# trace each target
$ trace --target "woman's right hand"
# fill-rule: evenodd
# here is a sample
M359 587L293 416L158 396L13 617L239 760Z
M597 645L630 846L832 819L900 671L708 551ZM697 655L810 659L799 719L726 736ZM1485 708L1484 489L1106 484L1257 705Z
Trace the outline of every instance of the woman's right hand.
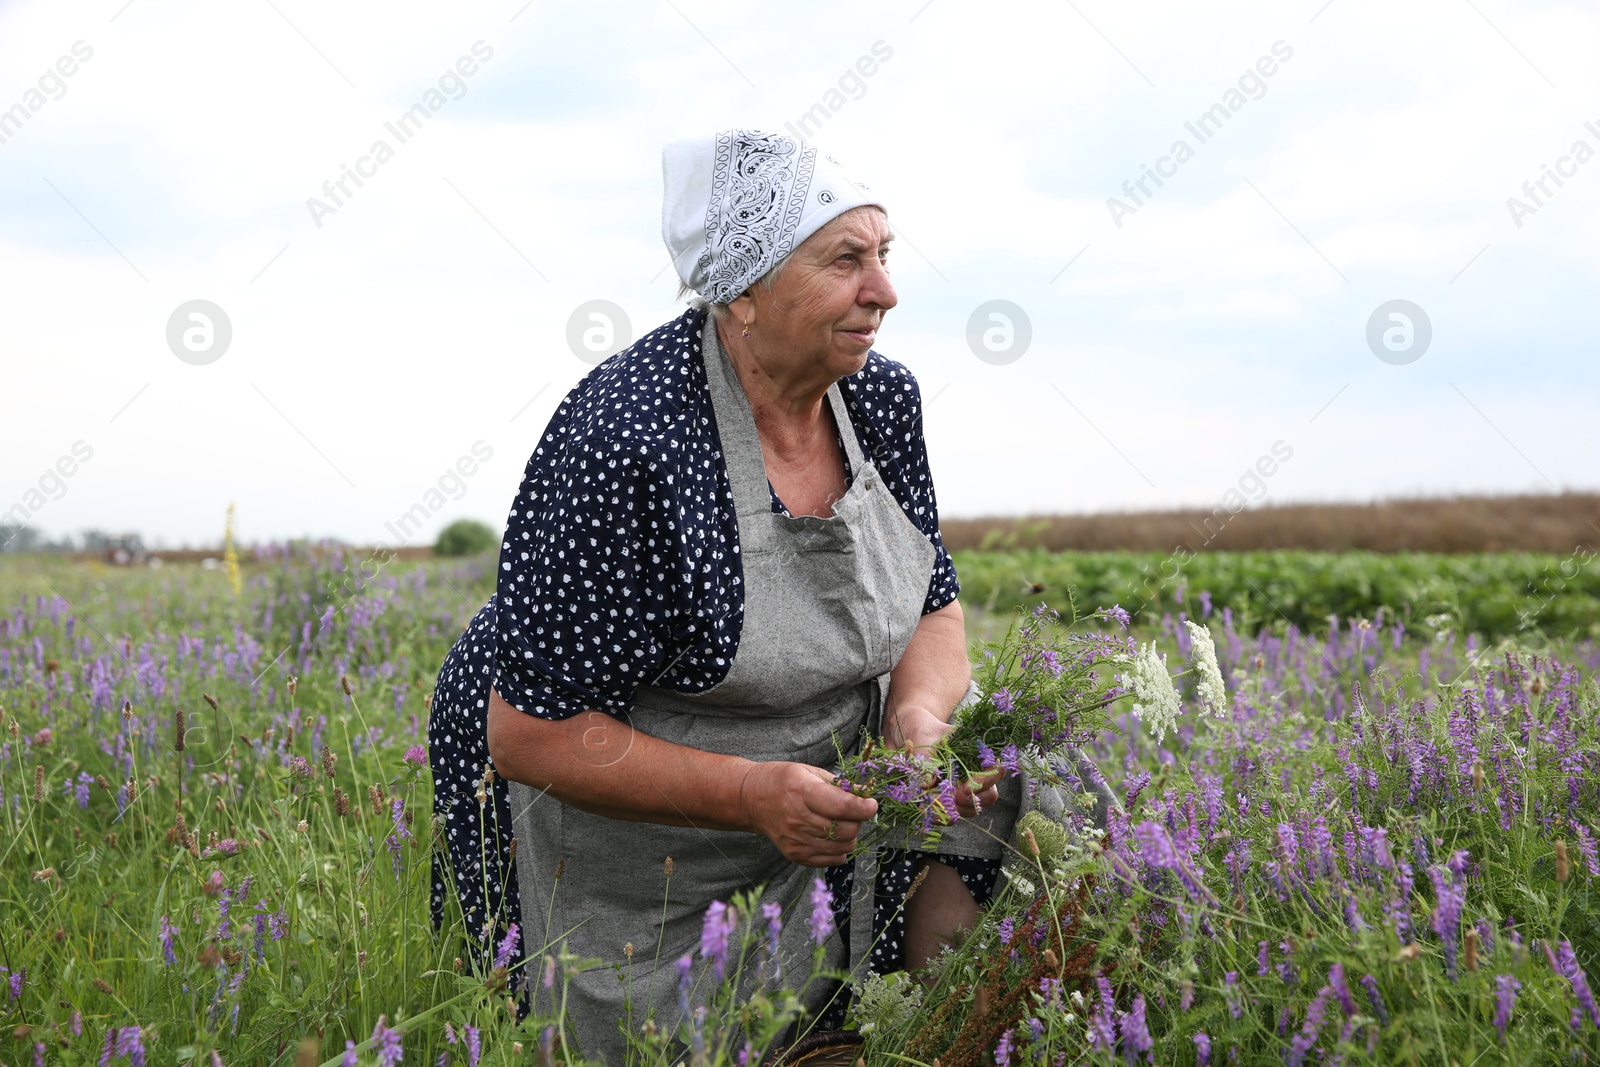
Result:
M741 786L740 799L750 829L769 838L790 861L806 866L825 867L841 864L855 846L861 823L877 813L877 801L844 791L829 772L807 764L782 761L752 763Z

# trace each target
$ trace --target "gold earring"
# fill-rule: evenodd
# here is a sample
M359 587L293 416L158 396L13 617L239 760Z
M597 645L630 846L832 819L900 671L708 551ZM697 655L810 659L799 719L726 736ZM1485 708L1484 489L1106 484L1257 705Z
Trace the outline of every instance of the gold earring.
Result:
M749 330L749 321L745 319L743 326L742 337L746 339L750 338L751 334Z

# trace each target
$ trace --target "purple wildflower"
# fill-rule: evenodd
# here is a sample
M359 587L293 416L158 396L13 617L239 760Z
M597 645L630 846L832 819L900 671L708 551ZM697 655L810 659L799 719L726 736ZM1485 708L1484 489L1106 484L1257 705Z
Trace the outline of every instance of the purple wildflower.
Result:
M1014 1050L1014 1033L1012 1029L1007 1029L1002 1034L994 1050L994 1060L997 1067L1009 1067L1011 1055Z
M1342 1010L1347 1017L1355 1014L1355 1008L1352 994L1347 982L1342 963L1335 963L1330 967L1328 984L1338 999Z
M998 928L998 932L1000 940L1003 945L1009 945L1014 935L1014 919L1009 916L999 922Z
M692 956L686 954L677 960L679 1005L681 1013L685 1016L690 1014L688 995L691 984L691 974L693 963ZM550 1063L549 1059L545 1056L541 1062ZM546 1048L541 1041L541 1049ZM546 1034L551 1031L547 1027Z
M83 1028L81 1011L74 1009L69 1020L69 1030L74 1037L81 1037L83 1032Z
M1269 974L1271 970L1269 960L1269 943L1265 940L1258 940L1257 971L1257 976L1265 976Z
M1115 1012L1114 998L1109 981L1102 975L1096 978L1100 1002L1088 1022L1088 1036L1090 1045L1109 1053L1114 1051L1116 1045Z
M1018 748L1015 744L1008 744L1002 751L1000 757L1000 764L1011 775L1020 774L1020 754Z
M1496 1005L1493 1022L1502 1042L1514 1008L1518 992L1522 984L1513 976L1506 974L1496 975Z
M398 796L393 798L391 806L391 813L393 828L385 843L392 855L393 871L397 881L400 877L402 865L402 853L404 841L413 837L405 823L404 814L404 799Z
M174 966L177 962L173 944L173 937L176 932L176 927L169 922L168 916L164 914L160 917L159 926L160 943L164 961L167 966Z
M996 710L1003 714L1012 712L1014 705L1013 697L1007 689L1002 687L993 694L992 701Z
M1142 994L1136 994L1129 1012L1122 1017L1120 1025L1126 1059L1129 1064L1135 1063L1141 1053L1146 1054L1146 1058L1153 1059L1153 1039L1149 1032L1146 1017L1146 1005Z
M347 1039L344 1053L341 1059L341 1067L359 1067L359 1057L356 1044L352 1039Z
M729 937L737 925L737 917L724 902L714 900L704 914L700 951L702 958L712 960L716 977L720 980L723 976L729 948Z
M821 945L834 930L835 926L832 897L825 882L820 876L814 879L810 895L812 910L810 925L811 936L815 943Z
M46 1067L46 1062L44 1054L47 1045L42 1042L35 1042L33 1046L33 1059L34 1067Z
M512 923L497 948L493 964L495 968L509 967L512 958L517 951L520 938L519 924Z
M385 1015L380 1015L372 1034L372 1040L380 1067L397 1067L403 1055L401 1035L397 1030L388 1028Z
M1374 1014L1378 1019L1381 1026L1387 1027L1390 1017L1384 1000L1378 988L1377 980L1370 973L1365 975L1360 979L1360 983L1366 992Z
M1126 630L1130 624L1130 614L1118 604L1114 604L1111 609L1100 608L1095 614L1104 620L1115 622Z
M9 996L14 1000L21 999L26 983L26 968L10 971L0 966L0 972L8 975Z
M1430 926L1442 939L1448 975L1453 981L1458 976L1456 968L1461 911L1465 901L1465 879L1459 872L1447 879L1445 868L1429 867L1428 872L1432 881L1438 903L1432 914Z
M987 770L994 768L998 761L992 749L981 740L977 740L976 745L980 761L980 769Z
M950 825L959 820L960 816L955 797L956 789L954 781L947 777L940 781L937 788L937 794L938 808L942 810L945 822Z
M98 1062L98 1067L110 1067L115 1051L118 1028L112 1027L108 1029Z
M145 1067L146 1053L142 1040L142 1028L136 1025L121 1028L116 1031L116 1053L119 1058L128 1058L131 1067Z
M1243 1013L1243 995L1238 987L1239 971L1227 971L1224 977L1224 998L1228 1005L1231 1016L1236 1020L1241 1018Z
M422 746L416 745L409 748L403 756L403 761L412 768L421 768L427 764L427 750Z
M1287 1060L1291 1067L1302 1067L1305 1056L1316 1044L1326 1020L1327 1003L1332 992L1330 986L1323 986L1309 1006L1300 1032L1291 1042Z
M1201 1030L1193 1035L1193 1040L1196 1046L1197 1067L1209 1067L1211 1052L1210 1036Z
M1590 989L1584 972L1576 957L1569 941L1563 940L1559 945L1553 957L1554 967L1571 985L1580 1007L1597 1028L1600 1028L1600 1010ZM1546 952L1550 952L1546 943Z
M463 1028L468 1057L468 1067L477 1067L481 1056L481 1035L479 1029L467 1023Z

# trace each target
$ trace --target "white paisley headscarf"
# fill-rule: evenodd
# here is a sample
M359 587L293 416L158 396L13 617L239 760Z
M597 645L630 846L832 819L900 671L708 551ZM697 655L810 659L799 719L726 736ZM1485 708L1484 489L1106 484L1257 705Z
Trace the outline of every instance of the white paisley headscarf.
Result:
M844 212L863 205L884 205L865 185L850 179L837 161L800 138L736 128L709 136L668 143L663 150L664 197L663 237L678 275L688 286L713 304L726 304L742 293L813 233Z

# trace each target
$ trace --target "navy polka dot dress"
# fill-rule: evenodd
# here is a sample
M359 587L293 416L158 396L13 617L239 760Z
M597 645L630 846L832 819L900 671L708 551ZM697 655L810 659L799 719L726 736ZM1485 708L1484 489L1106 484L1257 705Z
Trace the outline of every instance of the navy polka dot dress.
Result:
M506 783L487 769L486 717L491 688L524 713L560 720L592 708L623 716L644 683L691 694L706 691L725 679L736 655L743 619L743 590L734 507L702 360L691 356L708 311L692 308L591 371L562 401L530 459L506 524L496 590L449 652L437 679L428 726L437 815L450 861L435 857L431 907L436 926L443 923L448 893L457 892L468 929L484 954L520 914ZM941 539L916 381L903 366L872 352L863 370L839 381L854 433L905 513L937 549L923 614L955 601L960 585ZM908 853L884 855L877 884L872 967L881 972L903 967L903 900L915 861ZM991 894L999 862L938 857L958 869L980 903ZM849 901L853 863L825 872L836 901ZM773 511L788 513L774 493Z

